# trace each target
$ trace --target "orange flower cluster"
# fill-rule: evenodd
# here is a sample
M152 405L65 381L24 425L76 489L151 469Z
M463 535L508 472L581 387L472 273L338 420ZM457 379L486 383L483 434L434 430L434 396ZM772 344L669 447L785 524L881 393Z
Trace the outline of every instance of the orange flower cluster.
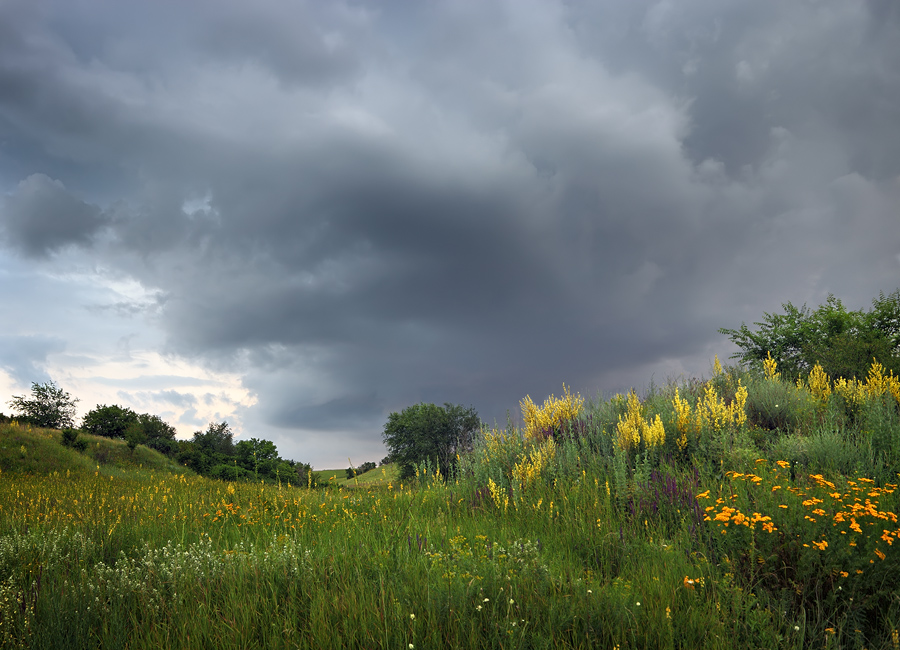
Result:
M893 511L880 509L879 500L896 492L897 485L891 483L877 488L871 479L847 480L844 489L840 488L820 474L810 474L806 485L780 485L788 479L780 473L791 465L785 461L777 461L768 480L774 483L761 494L751 497L754 503L764 502L765 495L783 494L780 499L786 503L775 503L778 525L769 517L756 512L749 516L740 511L737 505L739 495L731 493L729 502L720 496L712 506L707 507L705 520L717 524L723 536L731 523L753 528L759 523L762 530L770 533L797 525L803 521L815 525L817 539L811 540L802 546L823 551L836 545L838 540L846 539L847 548L854 549L866 546L880 560L885 560L887 548L900 538L900 528L897 515ZM739 481L758 487L766 481L762 476L750 473L728 472L727 476L733 481ZM707 491L698 495L697 499L712 499ZM804 529L807 536L810 529ZM848 575L843 570L840 575Z

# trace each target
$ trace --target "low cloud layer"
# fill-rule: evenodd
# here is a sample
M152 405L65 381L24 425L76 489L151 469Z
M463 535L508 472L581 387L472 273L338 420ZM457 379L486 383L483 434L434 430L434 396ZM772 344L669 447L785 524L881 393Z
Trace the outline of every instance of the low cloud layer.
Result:
M853 309L897 288L900 275L900 76L900 13L892 3L655 1L440 3L409 7L328 3L110 3L101 9L60 2L10 2L0 9L0 218L7 266L27 279L78 267L84 286L113 274L142 288L105 305L85 294L72 307L116 323L117 338L220 373L237 373L247 397L222 397L217 415L236 418L248 434L275 440L283 454L321 466L381 458L380 431L388 413L420 401L473 404L486 420L503 419L527 393L538 400L566 385L589 395L707 371L713 355L733 351L716 329L758 319L784 302L819 304L832 292ZM157 386L155 398L194 423L204 395L181 386ZM17 336L57 336L70 351L91 338L89 331L33 325L27 319L13 328ZM41 311L46 293L7 294L21 312ZM5 368L49 367L37 350ZM125 353L98 340L90 344L95 355Z

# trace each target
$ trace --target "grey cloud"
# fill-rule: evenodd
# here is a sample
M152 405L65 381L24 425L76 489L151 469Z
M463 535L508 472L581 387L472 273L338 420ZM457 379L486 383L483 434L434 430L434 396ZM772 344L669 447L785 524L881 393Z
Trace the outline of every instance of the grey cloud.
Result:
M207 423L204 420L198 416L196 409L191 408L184 411L178 420L178 423L192 426L201 427Z
M196 397L190 394L182 393L172 390L155 392L152 396L153 398L173 404L177 406L186 406L196 403Z
M106 222L99 208L78 199L66 190L62 183L41 174L34 174L19 183L16 189L4 198L0 207L0 222L7 242L31 256L42 256L69 244L88 244Z
M207 381L193 377L174 375L147 375L131 378L101 377L103 376L92 377L92 381L99 384L109 386L119 386L134 389L155 390L166 389L174 385L179 387L200 386L207 384Z
M135 393L128 393L123 391L119 393L120 398L127 401L136 399L144 403L155 403L162 402L181 407L187 407L197 403L197 399L195 395L174 390L161 390L149 392L143 391Z
M260 11L260 6L236 2L217 6L213 19L204 25L199 38L212 54L218 58L240 62L250 60L270 70L283 83L288 85L317 86L346 80L359 71L360 22L364 22L365 18L361 10L353 11L337 3L322 4L314 3L268 3L267 11Z
M284 428L292 428L300 421L308 428L320 430L349 429L358 427L360 423L367 424L373 419L379 419L383 417L384 406L374 393L359 395L348 395L328 400L322 403L302 406L290 406L286 403L276 412L271 415L270 421L272 425Z
M46 369L48 355L61 352L65 349L65 342L59 338L42 336L0 336L0 365L18 384L28 386L33 382L43 383L51 379Z

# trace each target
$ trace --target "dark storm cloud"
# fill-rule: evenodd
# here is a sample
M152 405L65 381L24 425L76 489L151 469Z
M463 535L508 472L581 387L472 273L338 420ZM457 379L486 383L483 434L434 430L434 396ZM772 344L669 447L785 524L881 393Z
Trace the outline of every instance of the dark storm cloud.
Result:
M105 225L106 221L99 209L80 200L67 191L61 182L53 180L42 174L34 174L19 183L15 190L0 202L0 226L8 243L32 256L41 256L68 244L88 244L97 232Z
M584 392L642 386L653 373L703 372L727 344L716 329L751 322L786 301L818 303L831 291L856 309L897 286L900 248L897 212L900 185L900 17L891 3L624 0L620 2L455 2L357 7L338 3L109 3L101 13L74 3L9 3L0 24L16 26L0 44L0 179L7 177L7 241L35 255L73 243L158 292L156 307L170 350L220 369L238 369L260 402L242 414L249 426L280 429L289 457L354 445L374 456L386 414L418 401L471 403L488 419L503 418L527 392L538 401L566 384ZM51 211L28 207L20 182L36 185L35 196L60 203Z

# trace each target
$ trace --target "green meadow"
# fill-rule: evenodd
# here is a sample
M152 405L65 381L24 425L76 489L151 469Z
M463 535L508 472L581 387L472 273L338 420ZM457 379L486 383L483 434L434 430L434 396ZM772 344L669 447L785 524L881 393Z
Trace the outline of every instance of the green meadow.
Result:
M217 481L193 475L150 449L90 436L84 453L62 447L58 431L0 424L0 646L7 648L644 648L897 648L900 623L900 525L897 521L900 460L900 382L876 363L862 380L833 380L817 368L797 381L783 380L772 361L759 374L716 363L709 379L674 382L647 391L585 400L567 391L540 404L522 400L522 425L485 430L448 477L420 465L415 480L402 484L390 465L347 480L341 470L320 473L317 487Z

